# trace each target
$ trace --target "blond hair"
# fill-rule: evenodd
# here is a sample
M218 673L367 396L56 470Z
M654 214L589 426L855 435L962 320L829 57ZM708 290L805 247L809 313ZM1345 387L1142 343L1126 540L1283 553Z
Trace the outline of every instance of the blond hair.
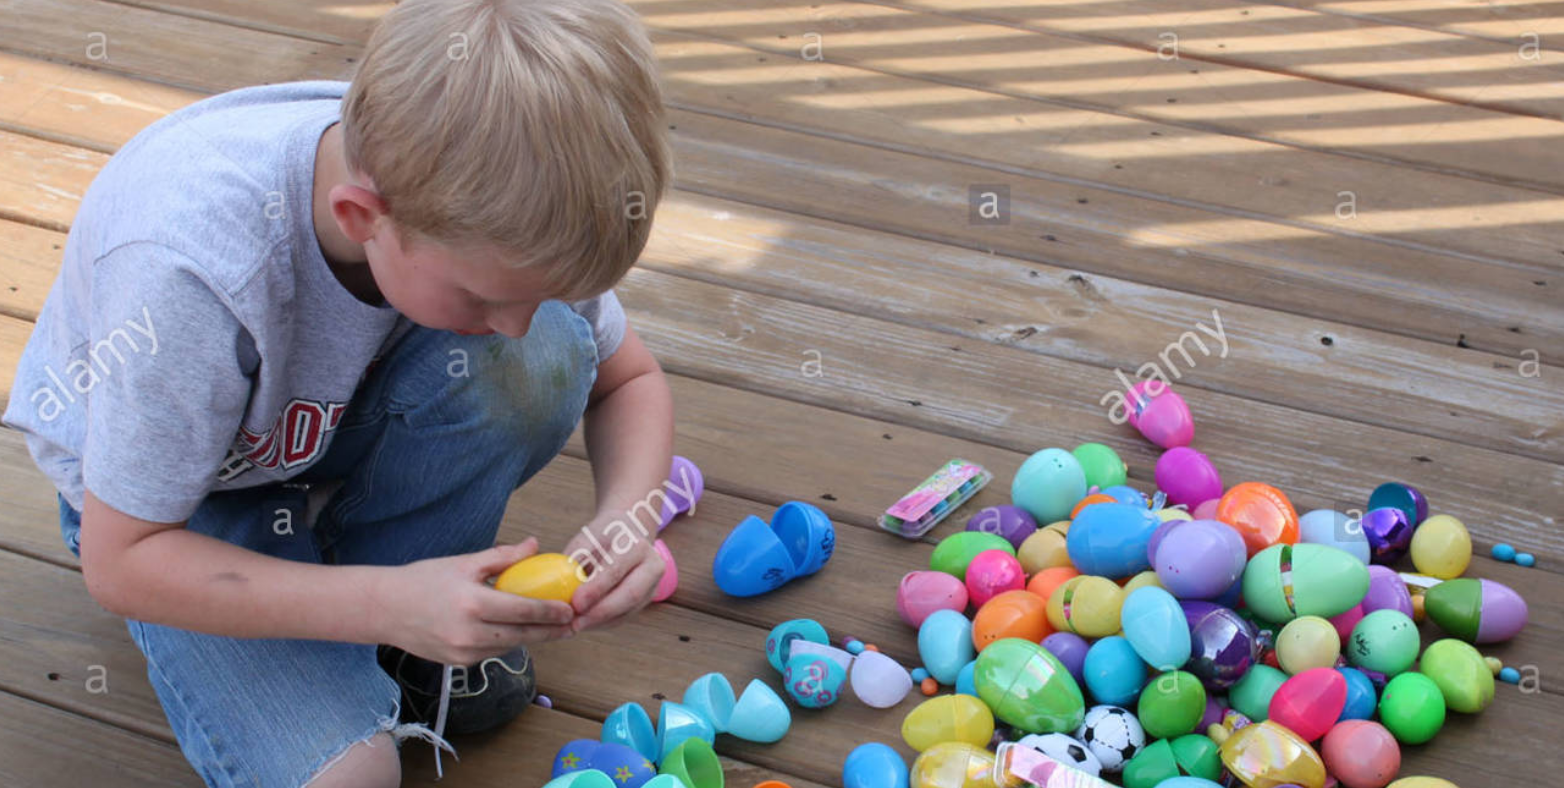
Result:
M652 45L636 14L619 0L404 0L387 14L372 34L341 108L347 165L371 178L404 241L432 240L458 248L498 247L514 267L545 263L543 278L560 299L584 298L608 290L627 272L646 244L654 211L672 172L663 105Z

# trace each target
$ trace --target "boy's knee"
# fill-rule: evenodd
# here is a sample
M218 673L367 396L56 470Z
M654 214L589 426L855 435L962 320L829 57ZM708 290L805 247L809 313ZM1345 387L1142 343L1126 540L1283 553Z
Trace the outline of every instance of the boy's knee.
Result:
M320 771L306 784L307 788L398 788L401 783L401 774L399 753L393 738L387 733L381 732L363 741L356 742L343 752L341 756Z

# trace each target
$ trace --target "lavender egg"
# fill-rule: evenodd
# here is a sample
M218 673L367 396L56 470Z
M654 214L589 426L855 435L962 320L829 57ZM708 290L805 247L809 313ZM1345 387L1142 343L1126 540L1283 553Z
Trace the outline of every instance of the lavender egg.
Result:
M1089 646L1086 640L1080 636L1069 632L1055 632L1044 639L1041 645L1063 664L1079 685L1083 683L1083 666Z
M996 534L1007 540L1017 550L1027 538L1038 530L1038 525L1033 517L1025 510L1013 505L998 505L984 508L973 515L967 522L965 530Z
M1413 618L1413 605L1407 585L1394 570L1388 567L1376 564L1369 567L1369 587L1361 603L1364 614L1384 609L1395 610L1404 614L1409 618Z
M1253 626L1231 609L1209 602L1188 600L1180 602L1191 631L1191 657L1184 669L1198 677L1209 691L1226 691L1254 665L1258 655L1257 634Z
M1174 596L1181 599L1208 599L1219 596L1242 577L1247 561L1247 554L1243 538L1230 526L1215 520L1172 521L1153 547L1152 566L1163 586Z

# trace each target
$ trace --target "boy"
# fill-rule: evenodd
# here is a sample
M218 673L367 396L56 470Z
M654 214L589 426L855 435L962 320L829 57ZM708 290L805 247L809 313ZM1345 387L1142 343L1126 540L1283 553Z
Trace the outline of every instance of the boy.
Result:
M569 604L526 599L494 590L484 580L537 550L536 540L493 547L507 497L559 452L583 414L599 513L561 552L591 556L607 525L659 488L671 465L672 405L666 381L610 291L641 252L671 167L652 47L634 14L616 0L405 0L375 30L352 83L299 82L232 91L194 104L146 128L109 161L82 201L56 280L24 353L4 422L25 432L32 456L60 490L62 533L96 602L124 617L185 756L210 786L398 786L397 743L411 735L439 743L441 665L471 666L449 705L448 730L479 730L509 720L534 697L525 646L613 622L647 604L663 566L645 540L590 561L595 571Z

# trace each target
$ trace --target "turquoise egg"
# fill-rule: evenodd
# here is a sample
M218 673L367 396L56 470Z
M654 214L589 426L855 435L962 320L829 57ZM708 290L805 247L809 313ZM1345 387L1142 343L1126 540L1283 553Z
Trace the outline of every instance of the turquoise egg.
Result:
M909 770L907 764L896 750L885 744L876 742L863 744L854 749L848 756L843 767L843 788L907 788L909 781Z
M1147 682L1147 666L1126 638L1118 636L1109 636L1099 640L1090 647L1084 660L1082 672L1088 691L1098 704L1124 706L1133 705Z
M1167 591L1159 587L1149 586L1135 590L1124 600L1120 616L1123 633L1141 659L1158 671L1169 671L1181 667L1189 660L1191 653L1191 634L1187 620L1177 600Z
M1067 519L1074 506L1086 495L1087 485L1085 472L1077 458L1069 452L1059 448L1049 448L1038 452L1029 457L1016 472L1011 489L1012 502L1028 512L1038 523L1051 523Z
M975 684L974 675L977 660L973 660L962 667L958 674L955 685L955 691L959 694L966 694L976 697L977 693Z
M972 623L965 615L952 610L939 610L930 615L919 628L918 641L919 654L930 675L940 684L950 686L955 684L962 668L977 657L972 638Z

